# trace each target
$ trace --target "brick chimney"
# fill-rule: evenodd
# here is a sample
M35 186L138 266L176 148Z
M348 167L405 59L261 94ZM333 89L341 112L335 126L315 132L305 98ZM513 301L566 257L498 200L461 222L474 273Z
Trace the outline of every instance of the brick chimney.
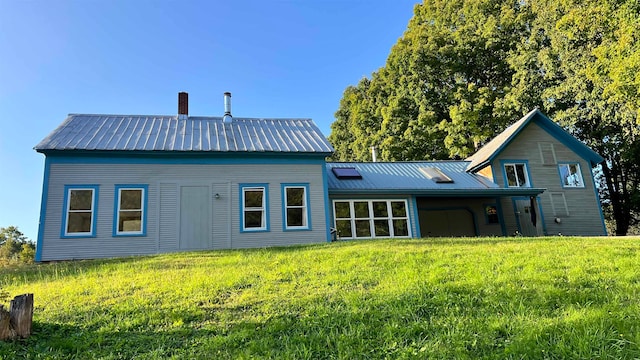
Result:
M178 115L185 115L182 117L187 117L188 115L188 93L186 92L179 92L178 95Z

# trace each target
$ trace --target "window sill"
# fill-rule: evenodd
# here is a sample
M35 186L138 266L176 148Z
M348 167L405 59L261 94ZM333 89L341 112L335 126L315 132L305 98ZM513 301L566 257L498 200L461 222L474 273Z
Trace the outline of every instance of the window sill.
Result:
M89 238L94 238L98 237L94 234L81 234L75 235L71 234L67 234L65 235L61 235L61 237L59 238L66 239L70 239Z
M284 228L283 231L286 232L291 232L308 231L312 231L312 229L307 227L303 228Z
M270 232L270 230L268 229L258 229L254 230L250 229L242 229L241 228L240 233L257 233L266 232Z
M120 233L122 234L114 234L111 236L116 237L145 237L146 235L146 233L134 233L130 234L124 233Z

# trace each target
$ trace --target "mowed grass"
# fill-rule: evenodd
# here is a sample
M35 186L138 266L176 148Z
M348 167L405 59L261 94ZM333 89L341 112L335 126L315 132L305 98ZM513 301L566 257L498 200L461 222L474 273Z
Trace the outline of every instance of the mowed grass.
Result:
M527 358L640 358L640 238L476 238L452 239L360 241L287 248L198 252L108 260L66 262L0 270L0 285L14 295L27 292L35 293L34 335L28 339L0 344L0 358L51 359L209 359L276 358L280 359Z

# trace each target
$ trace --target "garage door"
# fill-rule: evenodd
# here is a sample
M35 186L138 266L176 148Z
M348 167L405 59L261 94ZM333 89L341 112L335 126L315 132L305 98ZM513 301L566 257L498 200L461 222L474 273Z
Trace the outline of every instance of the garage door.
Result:
M422 237L450 237L477 236L473 216L469 210L463 209L452 209L450 210L419 210L419 216L420 228Z

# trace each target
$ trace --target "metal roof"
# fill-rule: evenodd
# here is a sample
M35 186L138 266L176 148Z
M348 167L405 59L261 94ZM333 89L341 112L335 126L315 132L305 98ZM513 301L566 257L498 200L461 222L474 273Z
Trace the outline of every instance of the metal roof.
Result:
M35 150L42 152L53 150L127 151L171 151L194 152L260 152L329 153L333 152L333 148L311 119L275 119L233 118L233 122L225 123L222 117L166 116L132 115L106 115L70 114L61 125L35 146Z
M604 161L602 157L550 119L538 109L534 109L518 121L507 128L475 153L466 159L470 163L465 170L475 172L487 166L530 122L534 122L551 135L589 162L593 166Z
M347 162L330 162L326 163L328 182L328 190L332 193L398 193L427 194L445 196L468 195L489 196L512 195L533 195L541 193L546 189L532 188L501 188L496 184L480 175L466 172L469 161L419 161L415 162L373 162L369 163ZM353 167L362 175L362 179L338 179L332 171L332 167ZM449 177L454 182L448 183L438 183L427 177L419 168L430 167L436 168Z

